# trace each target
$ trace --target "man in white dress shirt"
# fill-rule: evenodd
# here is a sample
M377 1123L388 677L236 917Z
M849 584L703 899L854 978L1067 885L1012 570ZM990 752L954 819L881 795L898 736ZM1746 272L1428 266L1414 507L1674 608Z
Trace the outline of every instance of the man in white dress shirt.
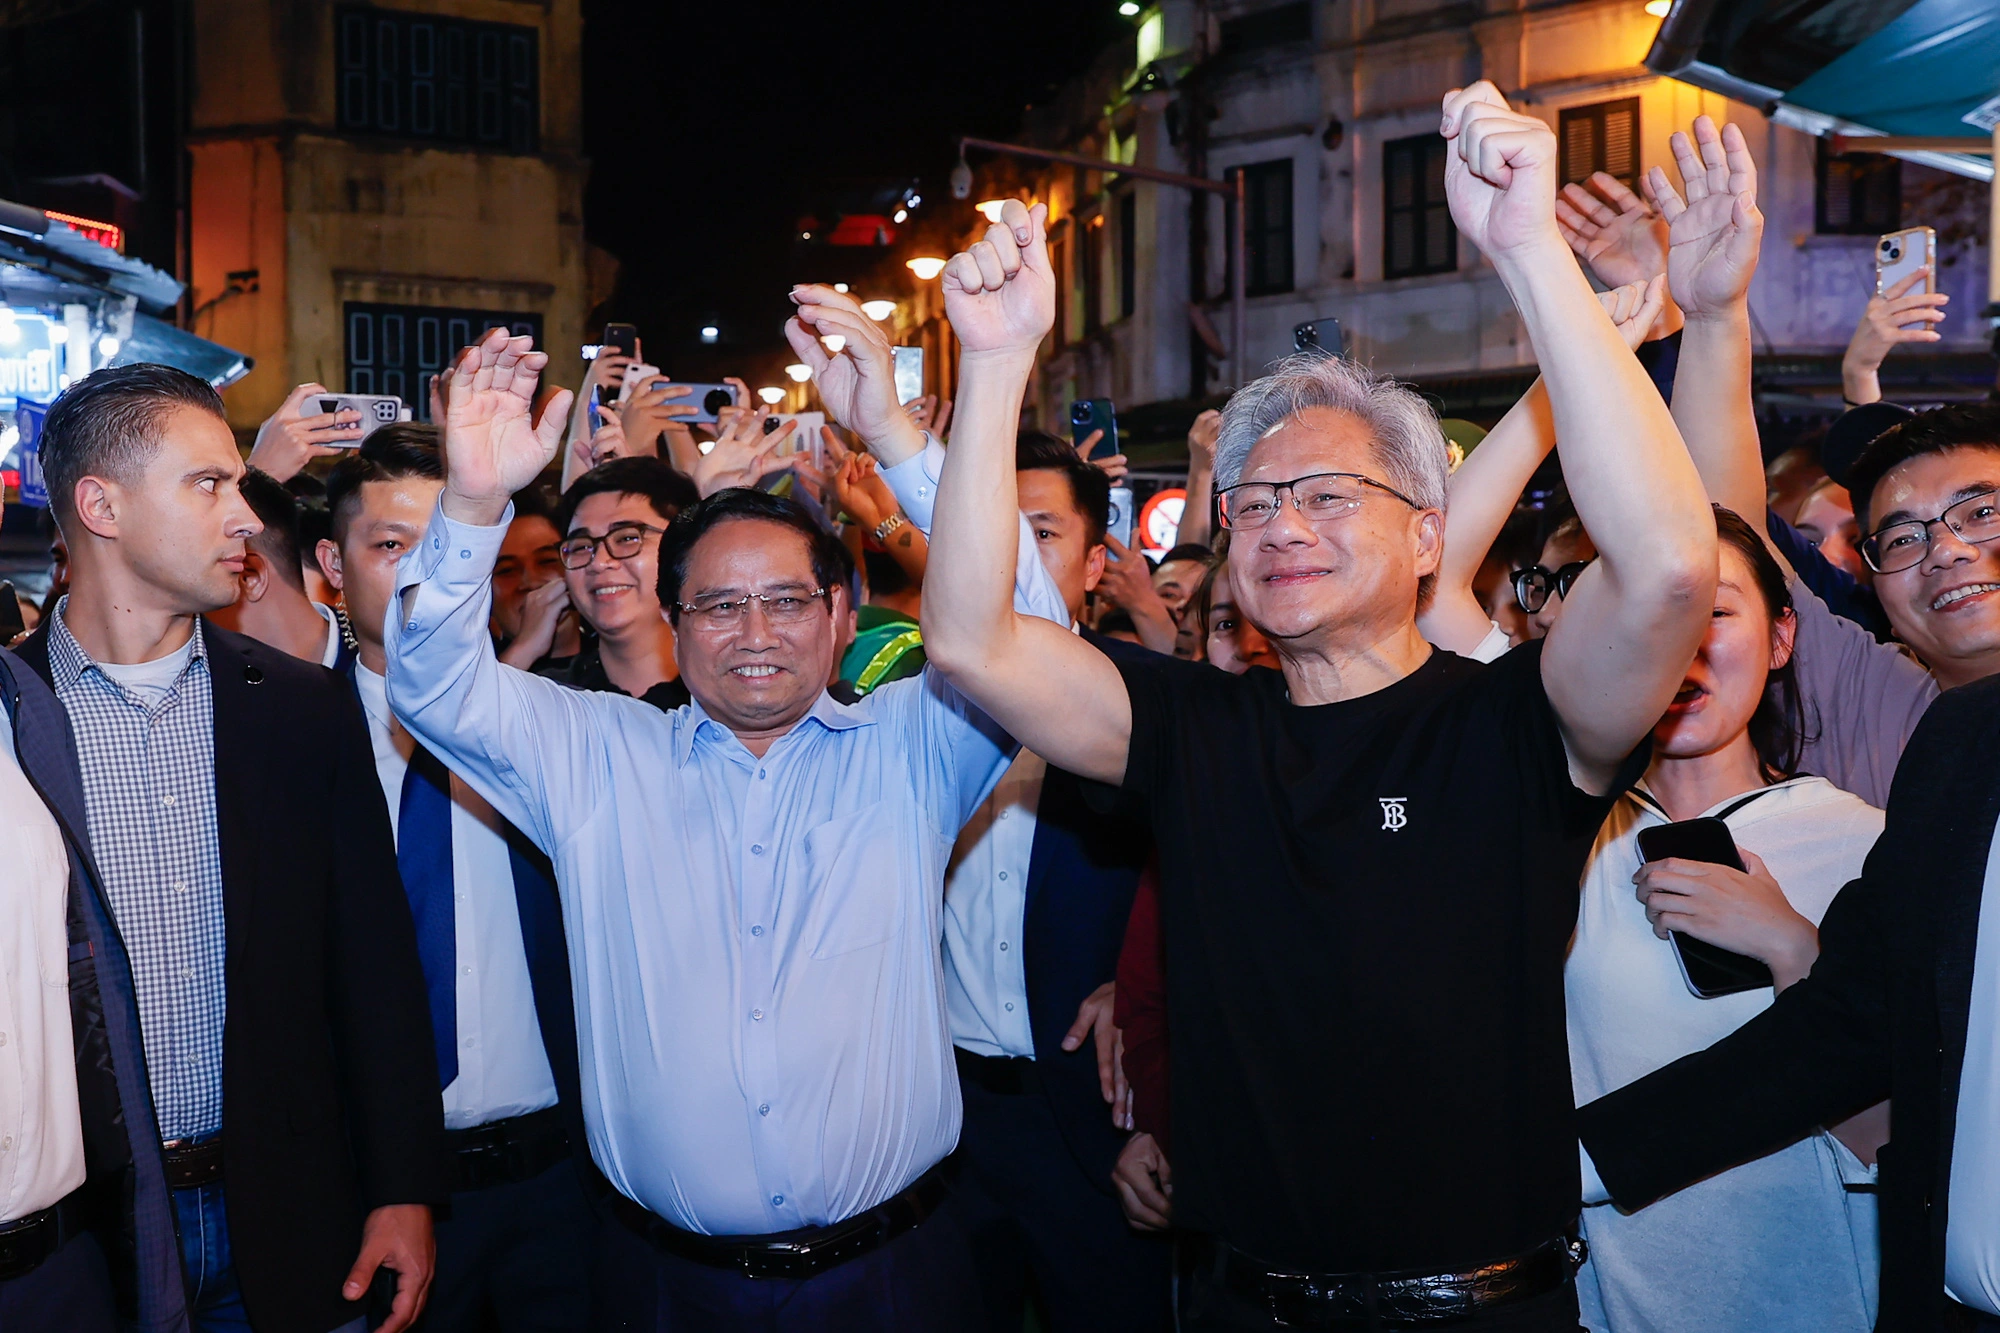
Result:
M423 1326L432 1333L477 1329L581 1330L587 1321L590 1244L596 1224L584 1186L573 1017L555 886L546 860L461 779L454 779L393 717L387 699L382 631L402 553L418 541L444 484L436 427L407 424L384 428L333 467L326 484L333 536L318 547L322 570L349 607L359 652L347 669L366 716L378 773L397 835L399 864L417 916L426 979L449 980L449 1004L433 989L433 1020L451 1011L439 1034L445 1121L452 1157L453 1208L437 1225L438 1267ZM426 878L435 874L448 901L436 935L427 935Z

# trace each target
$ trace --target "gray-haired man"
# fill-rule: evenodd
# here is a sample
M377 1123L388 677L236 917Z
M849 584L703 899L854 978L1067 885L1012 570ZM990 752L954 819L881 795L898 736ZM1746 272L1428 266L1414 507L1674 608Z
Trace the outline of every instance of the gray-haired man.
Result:
M1029 623L1009 609L1016 528L1010 443L1023 388L1055 304L1041 216L1010 202L999 225L944 273L947 311L965 350L953 445L942 476L924 607L926 650L958 687L1049 763L1123 789L1149 813L1157 842L1172 1027L1176 1221L1211 1238L1192 1290L1189 1328L1246 1329L1355 1320L1515 1330L1576 1328L1569 1236L1580 1195L1562 1009L1562 955L1575 918L1577 876L1608 803L1639 771L1634 753L1677 688L1708 618L1716 569L1714 523L1701 485L1664 405L1594 298L1555 227L1555 137L1483 83L1445 99L1453 218L1507 283L1543 364L1571 488L1591 531L1607 535L1551 637L1484 668L1425 643L1414 620L1441 551L1446 445L1422 399L1345 361L1295 359L1238 393L1225 412L1215 474L1240 608L1271 641L1283 668L1237 676L1167 659L1115 664L1075 636Z

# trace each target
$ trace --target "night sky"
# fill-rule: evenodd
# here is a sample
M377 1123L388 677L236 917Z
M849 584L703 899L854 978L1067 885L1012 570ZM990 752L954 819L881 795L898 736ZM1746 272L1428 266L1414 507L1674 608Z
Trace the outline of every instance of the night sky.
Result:
M853 193L921 179L926 210L950 204L947 180L957 134L1004 138L1018 128L1024 107L1044 99L1131 23L1116 13L1116 0L1015 0L999 5L960 0L710 0L634 6L584 0L585 141L593 169L586 196L586 234L624 261L620 286L605 313L638 324L647 358L680 379L704 379L774 361L790 283L839 276L811 270L867 258L871 251L840 255L796 245L795 222L805 214L828 215ZM721 346L701 347L697 331L711 321L724 332Z

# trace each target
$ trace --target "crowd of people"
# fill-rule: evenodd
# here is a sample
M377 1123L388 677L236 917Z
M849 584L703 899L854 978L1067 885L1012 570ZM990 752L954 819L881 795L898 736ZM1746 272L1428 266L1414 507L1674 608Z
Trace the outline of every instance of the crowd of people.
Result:
M1374 369L1313 350L1285 359L1194 422L1180 542L1153 563L1108 530L1122 460L1022 426L1022 403L1057 304L1042 207L1012 202L940 278L962 368L953 401L899 402L888 336L842 291L800 285L785 330L833 424L802 441L747 394L697 426L686 388L600 355L576 395L546 387L547 353L493 329L438 378L428 422L360 429L292 394L243 459L213 389L155 364L97 371L54 403L39 442L60 543L59 586L0 671L0 1329L29 1331L1046 1330L2000 1330L2000 407L1886 405L1874 370L1898 343L1934 339L1946 300L1903 283L1870 300L1844 370L1850 404L1808 467L1765 465L1754 408L1749 291L1762 238L1755 164L1737 128L1698 119L1635 193L1606 175L1562 186L1555 135L1482 82L1443 100L1451 216L1513 298L1542 377L1458 465L1425 398ZM1560 490L1530 486L1553 451Z

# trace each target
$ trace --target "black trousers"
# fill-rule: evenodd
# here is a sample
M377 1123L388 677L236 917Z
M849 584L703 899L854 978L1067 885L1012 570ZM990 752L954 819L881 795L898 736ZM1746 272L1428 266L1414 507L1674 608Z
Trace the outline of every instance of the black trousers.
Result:
M450 1214L436 1225L437 1267L425 1313L415 1328L421 1333L582 1333L588 1326L592 1250L601 1219L587 1193L575 1155L526 1181L452 1194Z
M980 1327L974 1279L964 1237L947 1206L918 1226L870 1252L807 1280L757 1279L664 1253L612 1216L601 1227L593 1286L593 1328L604 1333L976 1333Z
M953 1206L968 1233L991 1333L1019 1333L1031 1285L1043 1304L1051 1333L1150 1333L1171 1328L1172 1247L1167 1238L1133 1231L1114 1198L1087 1176L1066 1142L1045 1094L1035 1089L1003 1095L961 1078L965 1109Z
M0 1329L10 1333L118 1333L119 1326L105 1258L95 1238L87 1233L73 1237L33 1271L21 1277L0 1282Z

